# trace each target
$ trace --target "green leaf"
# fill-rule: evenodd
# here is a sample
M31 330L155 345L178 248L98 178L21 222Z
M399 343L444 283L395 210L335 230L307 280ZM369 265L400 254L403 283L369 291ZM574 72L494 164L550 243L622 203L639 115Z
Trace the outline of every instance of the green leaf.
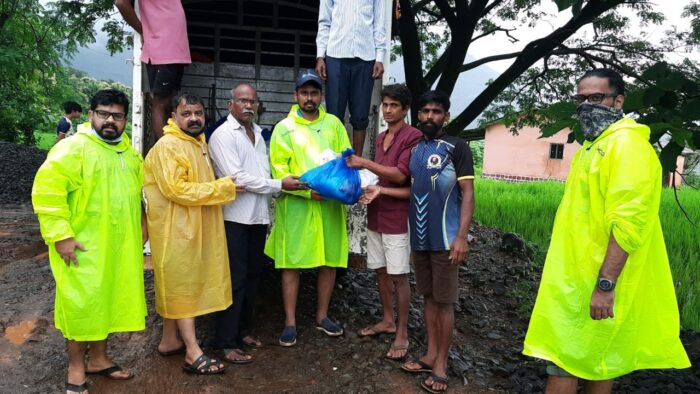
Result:
M653 106L659 104L661 98L666 92L654 86L646 89L643 94L643 103L647 106Z
M700 98L692 98L685 102L682 107L680 111L682 117L687 121L700 119Z
M541 136L538 138L545 138L550 137L562 130L566 128L571 126L573 119L562 119L550 124L544 126L541 130Z
M643 78L649 80L657 81L665 77L669 74L670 70L668 64L664 62L658 62L653 65L643 72L642 75Z
M572 130L568 135L567 138L567 143L570 144L576 141L576 135L575 131Z
M578 1L576 0L554 0L558 8L559 13L560 12L572 6L575 1Z
M676 109L677 105L678 105L679 99L676 93L671 91L666 91L659 99L659 104L664 108L672 110Z
M692 140L693 134L691 131L686 130L674 127L672 133L672 140L678 144L682 146L686 146L686 143Z
M671 141L665 146L664 146L659 155L659 159L661 163L663 170L668 172L676 170L676 163L677 157L681 154L683 150L683 146L679 145L675 141Z
M625 99L623 109L625 112L629 112L636 111L644 107L644 90L635 90L625 95Z
M552 118L558 119L565 118L570 118L574 115L576 111L577 105L572 102L568 101L562 101L553 104L547 107L543 112L548 116Z
M680 90L686 81L687 80L683 74L677 71L673 71L664 77L657 80L657 86L664 90L673 91Z
M694 133L693 131L692 143L693 147L695 150L699 150L700 148L700 131L695 131Z

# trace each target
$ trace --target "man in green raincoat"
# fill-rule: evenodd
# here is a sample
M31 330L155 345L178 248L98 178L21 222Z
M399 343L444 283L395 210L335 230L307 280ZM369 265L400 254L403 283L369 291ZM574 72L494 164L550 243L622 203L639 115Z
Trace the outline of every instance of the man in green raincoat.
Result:
M49 258L56 285L55 310L55 325L68 341L69 364L66 391L81 393L87 390L85 373L100 374L112 379L130 379L133 375L114 364L106 355L106 339L109 333L144 330L146 309L143 277L141 191L143 180L143 160L124 134L129 104L128 96L118 90L101 90L92 97L89 114L91 128L81 128L74 137L60 141L50 151L46 160L37 172L32 191L32 202L39 221L42 235L49 248ZM87 368L84 363L84 356L87 349L89 357Z
M578 378L589 380L587 392L610 393L614 378L639 369L688 368L690 363L679 337L679 313L658 213L661 188L661 167L656 153L649 142L650 128L623 116L624 82L619 74L609 69L595 69L587 72L579 81L577 94L572 98L578 105L577 114L586 140L573 159L563 198L557 213L537 298L524 344L524 354L547 360L547 393L576 393Z
M279 339L280 346L291 346L296 345L296 303L298 294L300 269L318 268L318 303L316 316L317 328L330 336L341 336L344 329L328 318L328 308L334 285L337 267L347 268L348 247L345 206L339 202L323 199L317 192L309 190L285 191L275 204L275 222L265 247L265 253L275 260L275 267L282 270L282 286L285 315L285 327ZM313 70L302 70L297 79L294 97L298 104L293 106L288 116L276 126L270 142L270 157L272 178L283 179L288 176L299 176L322 163L325 156L332 158L350 146L346 130L339 119L327 113L320 104L323 98L321 80Z

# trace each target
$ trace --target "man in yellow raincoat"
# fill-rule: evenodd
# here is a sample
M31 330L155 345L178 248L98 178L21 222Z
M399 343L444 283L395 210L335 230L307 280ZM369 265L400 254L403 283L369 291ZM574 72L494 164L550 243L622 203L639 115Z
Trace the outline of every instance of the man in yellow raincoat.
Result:
M337 267L347 267L348 249L345 206L339 202L323 199L314 190L285 191L275 204L275 222L265 247L265 253L275 260L275 267L282 270L282 286L285 315L285 327L279 339L280 346L291 346L296 345L296 306L299 284L299 270L318 267L318 303L316 315L317 328L330 336L341 336L344 330L328 317L328 308L334 285ZM331 158L351 146L346 130L338 118L326 112L320 104L323 98L321 80L313 70L302 70L297 79L294 97L298 104L293 106L288 116L276 126L270 142L271 173L274 179L283 179L290 175L298 176L322 163L322 158L330 153Z
M547 393L576 393L578 378L589 380L587 390L598 393L611 392L614 378L639 369L686 368L691 366L679 338L679 314L658 214L661 188L661 167L656 153L649 143L650 128L623 116L624 82L618 73L608 69L595 69L586 73L578 83L578 92L573 98L579 105L577 112L586 140L573 159L563 198L557 213L537 298L524 344L524 354L547 360Z
M204 105L199 97L182 92L174 98L172 117L164 128L164 135L149 152L145 160L145 174L144 191L146 196L148 225L155 279L156 310L163 318L163 334L157 351L164 356L185 354L184 371L197 374L216 374L224 371L224 364L202 353L195 334L195 317L225 309L232 303L230 278L222 209L221 205L234 200L237 192L232 177L215 178L203 133L204 125Z
M32 193L32 202L39 221L42 235L49 248L49 258L56 285L55 310L55 325L68 341L69 362L67 392L81 393L87 390L86 373L100 374L113 379L128 379L134 376L113 363L106 354L106 338L110 333L143 330L145 326L146 307L143 280L141 189L143 178L143 162L138 152L132 148L124 132L129 105L128 97L122 92L114 90L101 90L91 99L89 128L82 127L74 137L62 140L53 147L36 175ZM87 368L83 365L86 349L90 353Z

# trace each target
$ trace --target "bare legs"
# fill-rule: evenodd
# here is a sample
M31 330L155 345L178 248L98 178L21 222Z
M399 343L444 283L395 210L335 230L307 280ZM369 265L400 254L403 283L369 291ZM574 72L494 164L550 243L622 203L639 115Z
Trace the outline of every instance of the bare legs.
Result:
M573 377L548 376L545 392L547 394L573 394L577 393L578 379ZM585 388L584 392L587 394L607 394L611 393L614 380L605 380L603 381L587 381L584 386Z
M300 270L290 269L284 269L282 272L282 285L283 301L285 313L285 326L296 326L296 306L298 295ZM336 269L331 267L319 267L317 284L318 300L316 318L317 322L327 317L329 305L335 283Z

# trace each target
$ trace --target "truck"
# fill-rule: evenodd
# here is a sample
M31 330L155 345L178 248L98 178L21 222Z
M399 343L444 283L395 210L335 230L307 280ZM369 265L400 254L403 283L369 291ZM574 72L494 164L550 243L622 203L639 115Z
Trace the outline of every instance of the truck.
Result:
M319 0L240 0L218 1L182 0L186 16L189 44L193 62L185 68L181 89L203 97L206 107L207 125L211 127L218 120L228 114L227 103L230 98L230 90L236 83L245 82L255 87L263 108L257 122L264 129L272 130L274 124L285 118L294 102L292 95L298 70L316 67L316 47L315 40L318 27ZM135 32L133 54L132 144L144 157L155 142L155 134L149 128L150 104L145 69L140 62L141 40ZM366 247L366 208L358 204L348 207L349 266L363 266ZM379 130L386 128L381 119L380 94L382 86L388 82L390 60L388 51L383 60L385 71L383 78L375 82L370 109L370 120L363 153L365 157L374 157L374 140ZM386 30L387 48L390 48L391 32L391 7L386 7ZM345 117L346 129L352 130ZM135 0L137 14L140 0Z

